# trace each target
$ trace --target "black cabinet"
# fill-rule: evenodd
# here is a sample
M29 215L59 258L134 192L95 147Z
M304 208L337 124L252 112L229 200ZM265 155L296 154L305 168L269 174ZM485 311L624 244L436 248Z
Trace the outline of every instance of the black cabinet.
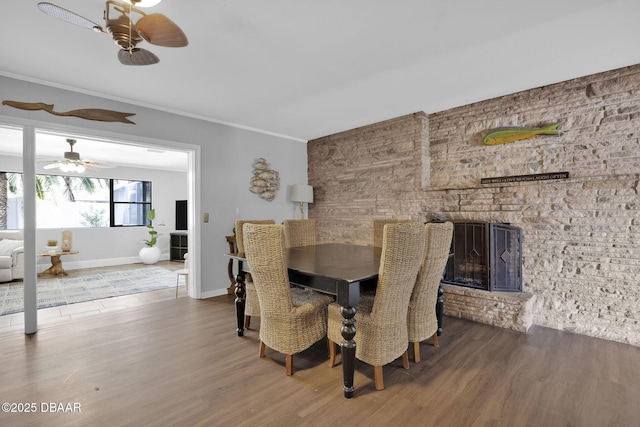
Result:
M188 250L188 234L185 232L178 232L174 233L170 233L170 261L184 261L184 255Z

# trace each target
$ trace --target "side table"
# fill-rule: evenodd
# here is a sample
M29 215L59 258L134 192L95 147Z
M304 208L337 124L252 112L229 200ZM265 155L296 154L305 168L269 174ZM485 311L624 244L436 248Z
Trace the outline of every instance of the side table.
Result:
M45 257L47 256L51 258L51 266L43 272L38 274L38 277L49 274L50 275L69 275L62 267L62 263L60 257L63 255L71 255L78 254L80 251L68 251L66 252L58 252L52 253L46 252L36 254L40 257Z

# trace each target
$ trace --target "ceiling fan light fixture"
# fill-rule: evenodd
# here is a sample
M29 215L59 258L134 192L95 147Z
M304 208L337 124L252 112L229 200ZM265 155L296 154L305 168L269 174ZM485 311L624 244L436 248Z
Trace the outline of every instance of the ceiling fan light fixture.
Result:
M65 173L69 172L73 172L81 174L81 173L85 172L86 168L83 164L79 163L69 162L65 162L59 165L59 167L60 171Z
M160 0L124 0L125 3L130 4L136 7L152 7L160 3L162 1Z
M74 151L73 148L77 141L69 137L66 141L70 147L70 151L64 153L64 158L45 165L44 164L43 169L49 169L58 168L62 173L73 172L80 174L84 173L86 170L90 170L115 167L116 166L109 163L86 159L82 160L80 158L80 154Z

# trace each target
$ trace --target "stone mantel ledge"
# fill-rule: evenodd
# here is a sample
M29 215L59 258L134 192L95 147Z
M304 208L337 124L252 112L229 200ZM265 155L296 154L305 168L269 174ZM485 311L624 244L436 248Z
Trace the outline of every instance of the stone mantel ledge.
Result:
M570 171L570 177L566 179L530 181L508 182L480 184L480 178L477 178L477 182L471 183L455 183L444 185L422 185L421 190L427 192L458 191L467 191L483 189L488 189L516 187L538 186L548 184L560 184L564 185L575 184L583 184L587 182L592 182L616 180L636 180L640 179L640 174L620 174L598 175L589 176L587 175L577 175L572 171Z

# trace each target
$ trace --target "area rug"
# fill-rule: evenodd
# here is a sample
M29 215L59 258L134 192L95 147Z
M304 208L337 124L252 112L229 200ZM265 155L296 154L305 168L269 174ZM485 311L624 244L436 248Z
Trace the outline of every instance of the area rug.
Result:
M160 267L151 267L139 269L127 270L69 278L56 278L39 280L37 286L37 308L43 308L64 305L93 300L163 289L176 286L176 273ZM24 290L22 281L17 283L0 284L0 316L24 311Z

